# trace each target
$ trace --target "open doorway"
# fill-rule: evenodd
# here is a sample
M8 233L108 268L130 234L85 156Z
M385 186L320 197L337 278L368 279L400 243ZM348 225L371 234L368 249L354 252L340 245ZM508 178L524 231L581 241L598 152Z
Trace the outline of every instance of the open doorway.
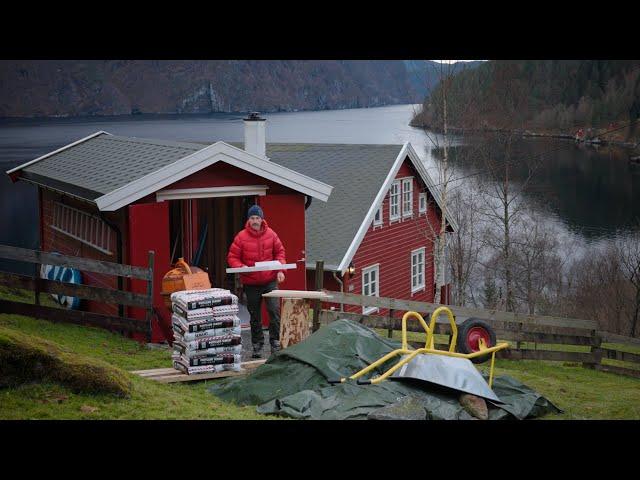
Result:
M196 266L208 272L212 286L216 288L226 288L242 299L241 286L237 275L226 274L228 250L235 236L245 226L247 209L255 203L255 196L244 196L240 197L227 197L192 199L170 201L170 223L171 255L173 264L181 255L191 265Z

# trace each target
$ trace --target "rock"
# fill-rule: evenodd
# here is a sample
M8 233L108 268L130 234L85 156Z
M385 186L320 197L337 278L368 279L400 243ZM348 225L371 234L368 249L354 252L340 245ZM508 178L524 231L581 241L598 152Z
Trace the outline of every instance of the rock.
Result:
M459 401L463 408L472 416L481 420L488 420L488 408L485 400L477 396L465 393L459 396Z
M368 419L377 420L427 420L427 413L420 401L414 397L410 396L405 396L395 403L370 412L367 416Z

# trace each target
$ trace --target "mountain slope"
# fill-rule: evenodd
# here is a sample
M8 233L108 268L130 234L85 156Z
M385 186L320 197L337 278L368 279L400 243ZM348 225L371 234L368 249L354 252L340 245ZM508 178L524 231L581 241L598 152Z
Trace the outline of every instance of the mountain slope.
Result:
M107 61L103 60L25 61L0 61L0 117L102 115L141 113L192 113L261 111L265 112L366 107L415 102L419 96L402 61L248 61Z

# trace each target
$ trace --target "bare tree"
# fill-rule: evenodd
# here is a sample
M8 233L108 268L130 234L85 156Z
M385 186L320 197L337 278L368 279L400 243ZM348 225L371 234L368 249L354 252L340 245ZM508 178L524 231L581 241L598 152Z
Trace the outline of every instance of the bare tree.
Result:
M426 75L425 81L427 88L431 93L430 98L425 103L421 112L414 112L416 117L420 116L424 124L424 132L434 149L442 153L436 164L437 172L437 186L441 210L439 229L434 229L429 222L428 232L424 232L426 236L434 241L433 256L435 288L434 303L441 303L441 291L445 283L445 275L447 259L447 214L452 215L449 206L449 191L453 178L453 172L449 160L449 153L453 140L449 135L449 119L452 102L450 97L450 93L453 77L465 69L464 63L446 61L442 61L434 67L437 71L433 77L437 80L438 88L428 84L429 75ZM457 119L471 106L462 104L453 101ZM459 262L464 258L458 257Z
M515 281L515 295L520 302L526 306L529 314L537 313L537 307L544 301L548 291L558 279L557 272L562 270L563 261L557 253L558 245L555 234L544 220L538 215L523 218L519 228L512 236Z
M508 311L515 311L514 284L514 257L512 231L517 228L525 208L525 204L522 200L522 194L533 175L533 168L528 167L528 173L522 183L518 187L514 183L512 177L513 163L516 159L513 153L513 133L497 133L495 141L487 143L486 149L480 150L485 171L488 181L484 184L482 189L484 200L481 212L488 222L488 226L485 241L490 248L499 253L501 274L505 289L505 306ZM498 155L498 150L502 155Z
M620 267L625 278L633 288L633 296L631 300L633 312L630 321L629 336L635 336L637 331L638 321L640 314L640 225L638 225L633 235L624 239L620 238L616 243L616 249L620 263Z
M453 304L462 306L466 304L470 292L468 292L471 280L478 265L478 258L483 247L478 231L478 219L477 204L480 197L474 188L455 188L449 198L450 214L457 224L457 230L450 235L447 252L447 260L453 286Z

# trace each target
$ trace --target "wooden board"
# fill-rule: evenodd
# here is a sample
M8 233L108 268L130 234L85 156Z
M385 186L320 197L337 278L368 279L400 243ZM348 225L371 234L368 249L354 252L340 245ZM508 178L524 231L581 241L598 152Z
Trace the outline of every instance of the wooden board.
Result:
M247 267L229 268L226 269L226 273L249 273L262 271L266 271L295 269L298 266L295 264L281 264L279 267L273 266Z
M190 382L229 377L246 375L250 372L266 362L266 359L251 361L242 363L243 370L239 372L231 371L187 375L173 368L163 368L147 370L139 370L130 372L138 375L144 378L150 379L162 383Z
M147 333L149 329L149 323L142 320L123 317L111 316L77 310L72 310L64 308L59 308L5 300L0 299L0 313L23 315L36 318L48 320L53 322L72 323L85 326L92 326L109 329L122 330L132 332Z
M284 298L282 302L280 329L280 342L283 349L301 342L309 336L309 311L310 307L307 300L300 298Z
M60 266L74 268L81 270L140 279L147 280L151 280L153 273L149 268L128 265L90 259L81 257L69 256L56 253L45 252L4 245L0 245L0 258L10 259L19 261Z
M590 320L533 315L518 314L493 310L478 309L465 307L450 306L455 316L476 317L487 320L492 320L562 327L567 327L591 330L599 329L598 322ZM344 293L325 290L326 293L332 297L331 302L339 304L366 306L406 311L411 310L423 313L432 312L441 305L423 302L404 300L382 297L366 296L348 293Z
M96 287L89 285L77 284L40 278L0 271L0 285L12 287L18 287L29 290L36 290L36 284L40 293L47 293L58 294L94 300L106 303L119 304L144 308L149 308L152 303L148 295L135 293L107 288Z
M325 293L321 291L313 291L291 290L284 290L278 289L262 295L263 297L284 298L290 298L313 299L329 300L332 298Z
M615 366L611 365L601 365L597 364L592 367L597 370L612 373L639 378L640 378L640 370Z

